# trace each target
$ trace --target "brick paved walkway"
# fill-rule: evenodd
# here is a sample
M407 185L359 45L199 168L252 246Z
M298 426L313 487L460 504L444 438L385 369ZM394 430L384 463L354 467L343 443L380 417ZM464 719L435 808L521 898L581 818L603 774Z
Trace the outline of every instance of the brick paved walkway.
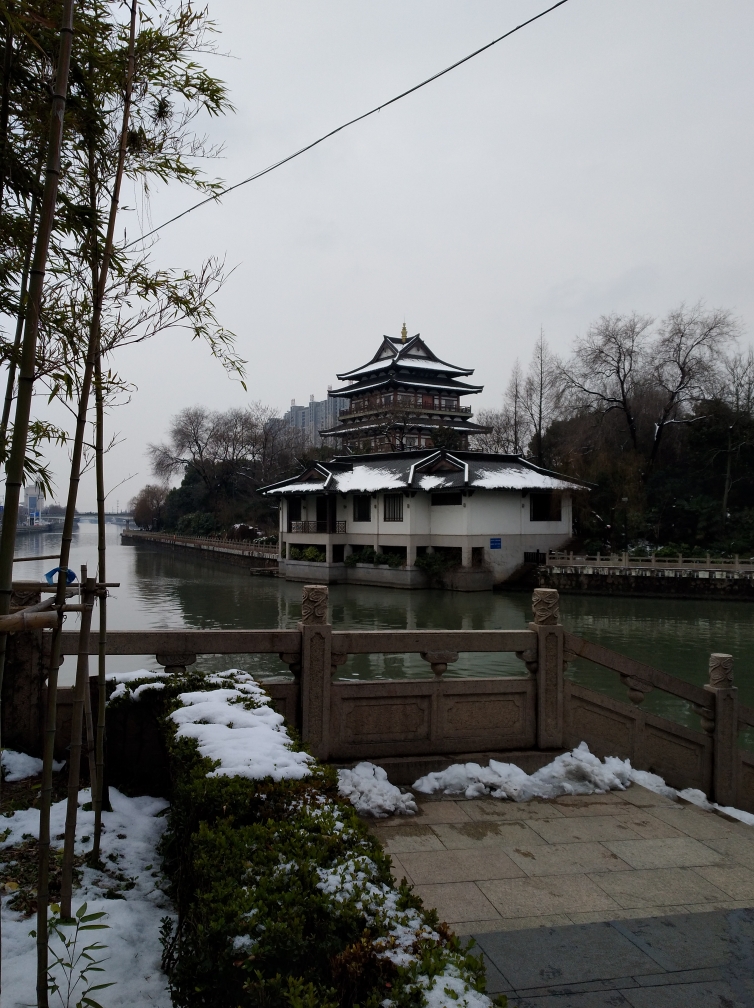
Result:
M473 935L487 958L489 993L507 993L510 1005L523 1008L754 1008L754 889L754 828L684 803L674 802L635 785L623 792L516 803L492 799L456 800L419 798L420 815L378 821L371 827L392 857L394 876L408 879L425 902L460 935Z
M633 784L627 791L520 803L493 799L441 800L420 798L420 815L380 820L372 827L392 858L395 877L410 880L421 898L460 934L563 925L754 906L754 827L664 798Z

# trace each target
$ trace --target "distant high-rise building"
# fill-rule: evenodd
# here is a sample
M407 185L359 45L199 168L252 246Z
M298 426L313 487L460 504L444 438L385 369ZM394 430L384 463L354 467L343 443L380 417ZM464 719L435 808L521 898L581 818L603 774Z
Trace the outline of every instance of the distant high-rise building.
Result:
M348 399L329 397L321 401L316 401L311 393L308 406L296 405L295 399L291 399L291 406L284 417L285 421L305 434L308 443L316 447L321 446L320 430L333 426L338 423L340 411L348 408ZM328 394L331 390L333 386L328 386Z

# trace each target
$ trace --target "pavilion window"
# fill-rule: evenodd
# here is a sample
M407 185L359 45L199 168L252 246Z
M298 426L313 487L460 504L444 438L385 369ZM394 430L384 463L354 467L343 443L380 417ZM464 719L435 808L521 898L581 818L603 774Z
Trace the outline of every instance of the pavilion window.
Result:
M431 506L442 506L453 505L460 506L462 503L462 494L459 492L448 492L444 493L435 493L431 494Z
M403 521L403 494L384 494L384 520L399 522Z
M561 521L561 493L552 491L546 491L542 492L535 492L530 494L530 521L546 521L557 522Z
M288 498L288 521L301 521L302 507L302 502L300 497Z
M353 522L371 522L371 495L355 495L353 499Z

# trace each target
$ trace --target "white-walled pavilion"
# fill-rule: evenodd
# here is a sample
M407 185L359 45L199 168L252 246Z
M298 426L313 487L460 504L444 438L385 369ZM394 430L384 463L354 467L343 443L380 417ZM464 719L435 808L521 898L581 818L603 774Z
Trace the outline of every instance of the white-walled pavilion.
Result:
M459 590L485 590L508 579L525 561L525 556L563 547L572 536L572 493L585 487L569 478L540 468L518 456L438 449L337 457L327 463L314 463L293 478L263 488L261 492L280 499L280 572L286 579L325 583L351 582L421 588L427 585L425 573L414 565L418 555L439 553L454 565L445 577L445 584ZM356 563L346 559L367 550L393 555L393 566ZM310 559L300 558L308 548ZM317 551L323 559L311 559Z

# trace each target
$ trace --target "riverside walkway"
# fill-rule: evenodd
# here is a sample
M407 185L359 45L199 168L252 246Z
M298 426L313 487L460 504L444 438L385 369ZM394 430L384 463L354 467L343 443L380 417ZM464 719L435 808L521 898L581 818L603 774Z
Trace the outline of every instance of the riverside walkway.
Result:
M465 800L416 796L420 811L416 817L396 816L370 825L391 857L396 879L406 878L425 902L459 935L473 936L486 957L489 993L506 993L513 1008L754 1008L754 828L720 814L662 797L635 784L626 791L516 803L488 798Z

